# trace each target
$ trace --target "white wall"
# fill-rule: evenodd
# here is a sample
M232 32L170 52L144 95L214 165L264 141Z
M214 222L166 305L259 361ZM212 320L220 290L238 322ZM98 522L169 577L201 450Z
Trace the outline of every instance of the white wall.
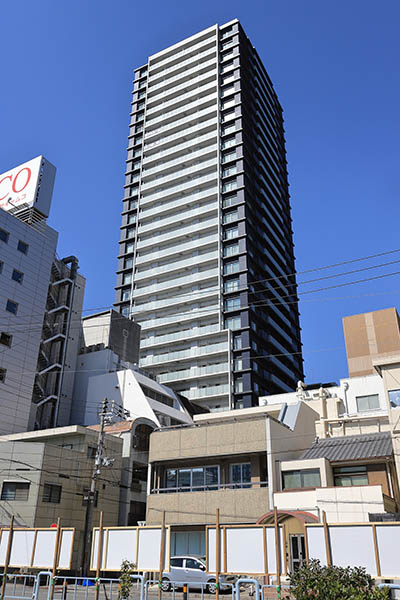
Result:
M274 502L279 510L301 510L310 512L319 515L321 511L326 511L327 522L364 522L369 521L369 513L385 513L382 489L380 485L373 486L332 487L322 488L317 488L314 490L304 490L281 492L274 493Z

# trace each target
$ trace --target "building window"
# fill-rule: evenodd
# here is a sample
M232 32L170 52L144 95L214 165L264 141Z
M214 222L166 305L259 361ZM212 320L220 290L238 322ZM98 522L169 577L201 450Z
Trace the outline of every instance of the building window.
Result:
M239 245L240 244L237 243L233 244L225 245L223 249L223 256L225 257L229 257L239 253Z
M11 347L12 337L13 336L5 332L0 332L0 344L9 347Z
M0 228L0 241L2 241L6 243L8 243L9 235L9 233L3 229Z
M132 210L137 209L137 201L135 200L130 200L128 206L128 210Z
M124 260L124 269L131 268L133 267L133 257L129 257Z
M282 473L282 485L283 489L311 488L316 487L321 487L320 474L320 469L308 469L306 470L287 471Z
M400 389L396 389L398 390L389 390L388 392L389 400L391 407L395 408L400 406Z
M226 124L223 128L222 126L222 135L227 135L235 132L236 131L236 127L235 123L227 125ZM235 138L230 138L233 139Z
M123 282L122 280L123 285L130 284L132 283L132 273L125 273L123 276Z
M136 223L136 214L129 214L127 218L127 224L131 224Z
M379 395L377 394L372 395L360 396L356 397L357 409L358 412L364 412L374 410L380 410Z
M235 380L234 385L234 392L237 393L242 393L244 388L243 383L243 379L241 378L239 378Z
M88 445L87 452L87 458L92 459L94 459L96 456L97 450L96 446L92 446Z
M243 361L242 357L240 357L235 359L234 360L234 371L239 371L243 370Z
M3 482L1 497L1 500L10 501L27 501L29 496L30 483L26 482Z
M5 383L6 375L7 370L5 368L1 368L0 366L0 383Z
M238 210L235 210L227 212L223 215L223 223L226 224L233 222L238 220Z
M232 487L239 488L247 488L251 486L251 463L241 463L237 464L230 464L230 483Z
M185 492L200 491L218 489L220 477L219 472L219 466L208 466L204 467L200 467L173 469L166 469L165 487L173 491Z
M234 85L230 85L226 87L221 89L221 96L224 97L234 92Z
M223 150L232 147L236 145L236 139L233 135L233 137L227 138L221 141L221 149ZM224 130L228 128L229 127L225 127Z
M126 230L126 238L129 238L134 237L135 232L135 228L133 227L128 227Z
M234 152L228 152L222 155L222 161L223 163L231 161L236 159L237 157L236 151L232 151Z
M224 275L228 275L233 274L239 272L240 268L239 260L234 260L236 261L232 261L224 263L223 270ZM225 246L224 251L224 256L229 256L228 252L225 253L225 248L226 250L231 246ZM237 244L234 245L238 248L236 254L239 250Z
M368 478L367 467L363 466L355 465L356 466L341 467L337 467L333 469L334 485L339 487L358 486L364 486L369 484Z
M130 314L130 306L125 306L121 308L121 313L124 317L129 318Z
M222 102L221 109L224 110L234 107L235 103L235 99L233 98L232 98ZM223 71L229 69L233 64L234 63L230 63L223 66L221 70Z
M237 195L235 194L233 195L231 195L224 198L222 204L224 208L228 208L232 206L236 203L237 199Z
M225 318L225 328L228 329L233 330L240 329L241 327L241 320L240 316L235 316L233 317L229 317Z
M239 233L238 229L238 225L234 227L226 228L224 231L224 239L227 240L234 239L232 238L238 237Z
M242 349L242 339L240 335L237 335L233 337L233 348L234 350L238 350Z
M236 180L232 180L227 182L222 185L222 191L223 193L235 190L237 187L237 182Z
M129 301L131 297L131 292L129 287L128 289L126 289L122 290L121 297L121 301Z
M238 278L234 278L236 279L231 279L225 282L224 283L224 292L227 293L238 291L240 282Z
M43 494L42 501L48 503L60 504L62 486L51 484L44 484Z
M125 252L128 253L133 252L134 250L134 243L132 242L130 242L126 244L125 248Z
M233 297L235 298L230 298L225 300L224 305L225 311L241 309L240 308L240 297Z
M17 249L21 252L26 255L28 252L29 245L23 241L21 240L18 241Z
M225 112L222 116L222 122L226 122L227 121L235 118L235 109L231 109L231 110Z
M6 310L11 313L15 315L17 314L18 308L18 303L15 302L9 299L8 298L6 305Z
M23 279L24 275L23 273L15 269L13 269L12 275L11 279L15 281L21 284L22 284Z

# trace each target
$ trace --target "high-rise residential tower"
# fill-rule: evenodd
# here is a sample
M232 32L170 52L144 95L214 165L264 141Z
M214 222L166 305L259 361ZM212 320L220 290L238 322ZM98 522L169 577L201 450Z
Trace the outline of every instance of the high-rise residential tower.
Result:
M148 63L135 71L115 305L123 313L140 323L142 330L140 365L178 392L215 410L250 406L257 403L258 396L292 390L303 376L302 361L282 110L270 80L260 59L237 19L222 26L215 25L150 57Z

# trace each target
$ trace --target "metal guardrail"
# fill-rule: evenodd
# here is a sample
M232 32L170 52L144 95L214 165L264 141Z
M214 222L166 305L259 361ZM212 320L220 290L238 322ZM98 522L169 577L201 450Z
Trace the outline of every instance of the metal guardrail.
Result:
M65 600L94 600L95 592L98 591L99 600L117 600L119 592L120 583L120 579L88 577L80 577L57 575L53 578L51 571L42 571L35 575L7 574L7 583L5 595L2 600L50 600L50 598ZM131 575L132 582L136 582L136 596L137 600L145 600L144 591L144 577L141 575Z
M184 599L189 600L191 591L198 593L200 589L201 600L204 600L205 594L207 595L207 588L210 582L198 582L194 581L190 582L185 581L177 582L168 581L172 595L172 600L176 600L176 592L179 590L181 594L183 589ZM220 590L231 592L231 596L232 600L235 600L235 594L236 592L234 584L227 582L222 582L219 586ZM149 592L149 588L156 584L158 588L161 585L159 580L151 579L153 580L147 580L144 585L144 600L148 600ZM214 595L214 593L208 593L208 595ZM215 583L215 579L213 577L213 583ZM163 594L168 593L163 590Z
M36 582L36 575L18 574L7 574L6 577L7 582L5 594L4 599L19 600L23 600L32 599L35 588ZM1 573L0 576L4 576Z

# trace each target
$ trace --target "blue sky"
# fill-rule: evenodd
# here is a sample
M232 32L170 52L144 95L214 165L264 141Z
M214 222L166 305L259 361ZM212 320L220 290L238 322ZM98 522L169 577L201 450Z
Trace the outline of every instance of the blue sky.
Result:
M16 0L2 4L0 123L0 173L41 153L58 167L50 224L60 232L59 255L78 255L82 273L87 276L86 309L112 305L129 116L132 70L147 61L147 56L208 26L238 17L261 57L273 81L284 110L297 271L302 271L400 248L399 163L399 126L400 86L398 74L400 4L395 0L384 0L379 3L368 0L275 0L228 0L193 2L178 0L154 0L149 2L90 0ZM334 380L347 375L341 320L344 315L400 305L400 275L396 275L358 284L307 294L309 290L400 271L400 263L299 286L306 377L309 382ZM400 260L400 252L334 269L298 275L299 282L393 261Z

